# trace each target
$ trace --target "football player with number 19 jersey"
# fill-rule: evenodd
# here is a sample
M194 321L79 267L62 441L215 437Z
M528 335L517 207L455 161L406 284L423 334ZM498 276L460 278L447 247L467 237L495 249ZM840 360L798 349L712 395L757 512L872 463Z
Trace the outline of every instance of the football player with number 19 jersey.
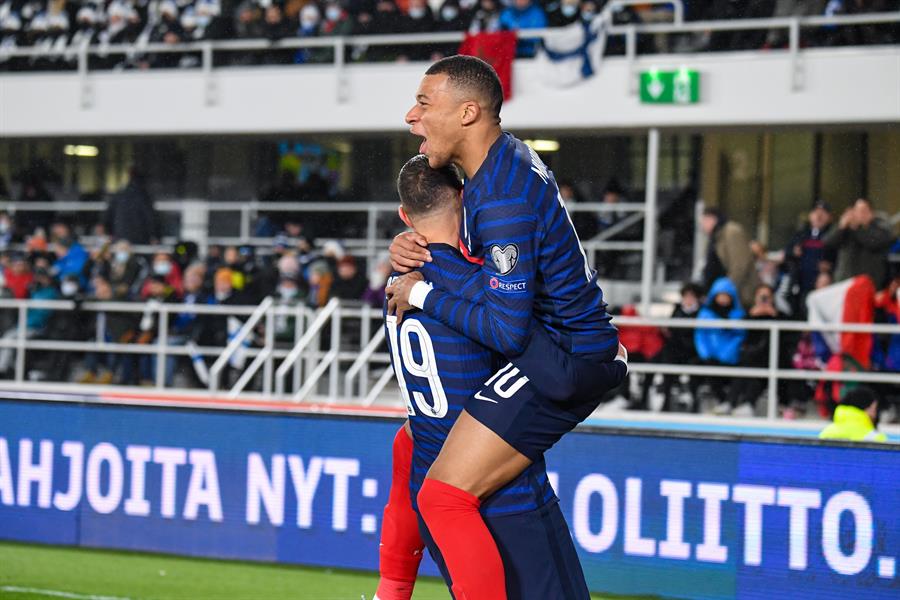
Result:
M416 542L397 520L404 518L405 502L417 512L416 498L425 476L464 406L495 372L493 393L512 394L531 383L514 367L499 371L504 358L421 311L411 311L400 316L385 315L386 334L394 371L407 408L413 441L411 459L403 447L410 445L406 427L400 429L395 440L395 487L408 488L393 490L384 515L381 552L382 578L376 598L387 600L410 597L413 582L393 578L408 578L409 569L392 572L390 564L418 561L422 542ZM508 597L527 599L575 598L588 596L581 568L557 499L549 483L543 458L538 459L505 486L481 503L480 510L503 558ZM406 164L400 174L401 216L408 225L428 236L432 261L420 269L426 281L445 289L458 289L477 269L458 250L461 183L452 168L432 170L424 156L416 156ZM422 536L450 588L452 579L423 521L416 516ZM470 288L474 302L485 292L478 287Z

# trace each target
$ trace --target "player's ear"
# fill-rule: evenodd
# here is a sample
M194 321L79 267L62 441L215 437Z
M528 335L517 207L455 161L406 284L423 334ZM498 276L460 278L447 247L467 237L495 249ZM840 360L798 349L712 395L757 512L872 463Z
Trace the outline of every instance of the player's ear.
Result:
M478 119L481 112L481 108L477 102L473 101L466 101L463 105L462 119L461 119L463 127L473 125Z
M412 223L402 206L398 206L398 214L403 223L408 227L414 229Z

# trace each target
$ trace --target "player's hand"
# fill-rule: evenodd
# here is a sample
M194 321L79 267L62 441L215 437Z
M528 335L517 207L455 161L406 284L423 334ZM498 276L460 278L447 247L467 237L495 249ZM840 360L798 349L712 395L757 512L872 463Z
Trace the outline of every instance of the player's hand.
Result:
M414 232L404 232L396 235L389 248L391 266L397 272L408 273L413 269L423 266L425 262L431 262L431 256L427 248L428 240L423 236Z
M401 322L404 312L413 308L409 303L409 296L413 286L420 281L424 281L424 277L419 271L413 271L395 279L392 284L384 290L388 299L387 315L396 315L398 323Z
M628 360L628 354L627 350L624 345L620 343L618 349L617 355L617 359L624 361L627 366Z

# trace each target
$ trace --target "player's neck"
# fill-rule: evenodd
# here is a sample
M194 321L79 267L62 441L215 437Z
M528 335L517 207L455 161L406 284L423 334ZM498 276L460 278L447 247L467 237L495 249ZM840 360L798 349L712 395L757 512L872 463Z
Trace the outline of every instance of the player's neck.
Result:
M429 244L446 244L456 248L459 243L459 232L458 228L448 229L444 229L436 228L432 230L416 228L416 232L421 234L427 239Z
M414 228L416 232L424 236L430 244L440 243L449 245L453 247L457 247L459 242L459 229L458 225L459 221L458 217L454 219L449 219L445 215L434 218L426 218L415 224Z
M456 162L464 171L467 179L472 179L486 159L489 152L494 143L502 133L500 126L496 125L486 129L482 132L473 133L471 137L463 142L463 147Z

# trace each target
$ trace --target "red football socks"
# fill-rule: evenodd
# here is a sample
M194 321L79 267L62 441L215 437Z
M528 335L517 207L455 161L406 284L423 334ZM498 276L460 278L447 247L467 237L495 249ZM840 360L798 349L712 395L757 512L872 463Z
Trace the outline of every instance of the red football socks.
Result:
M477 497L453 486L437 480L426 478L417 497L419 510L444 559L453 583L452 590L456 600L506 600L505 578L503 564L495 542L479 511L480 502Z
M377 600L407 600L411 598L424 546L419 530L418 518L412 507L410 492L410 480L413 449L413 441L402 426L394 438L393 447L393 471L391 488L388 501L383 514L380 550L380 579L376 594Z

